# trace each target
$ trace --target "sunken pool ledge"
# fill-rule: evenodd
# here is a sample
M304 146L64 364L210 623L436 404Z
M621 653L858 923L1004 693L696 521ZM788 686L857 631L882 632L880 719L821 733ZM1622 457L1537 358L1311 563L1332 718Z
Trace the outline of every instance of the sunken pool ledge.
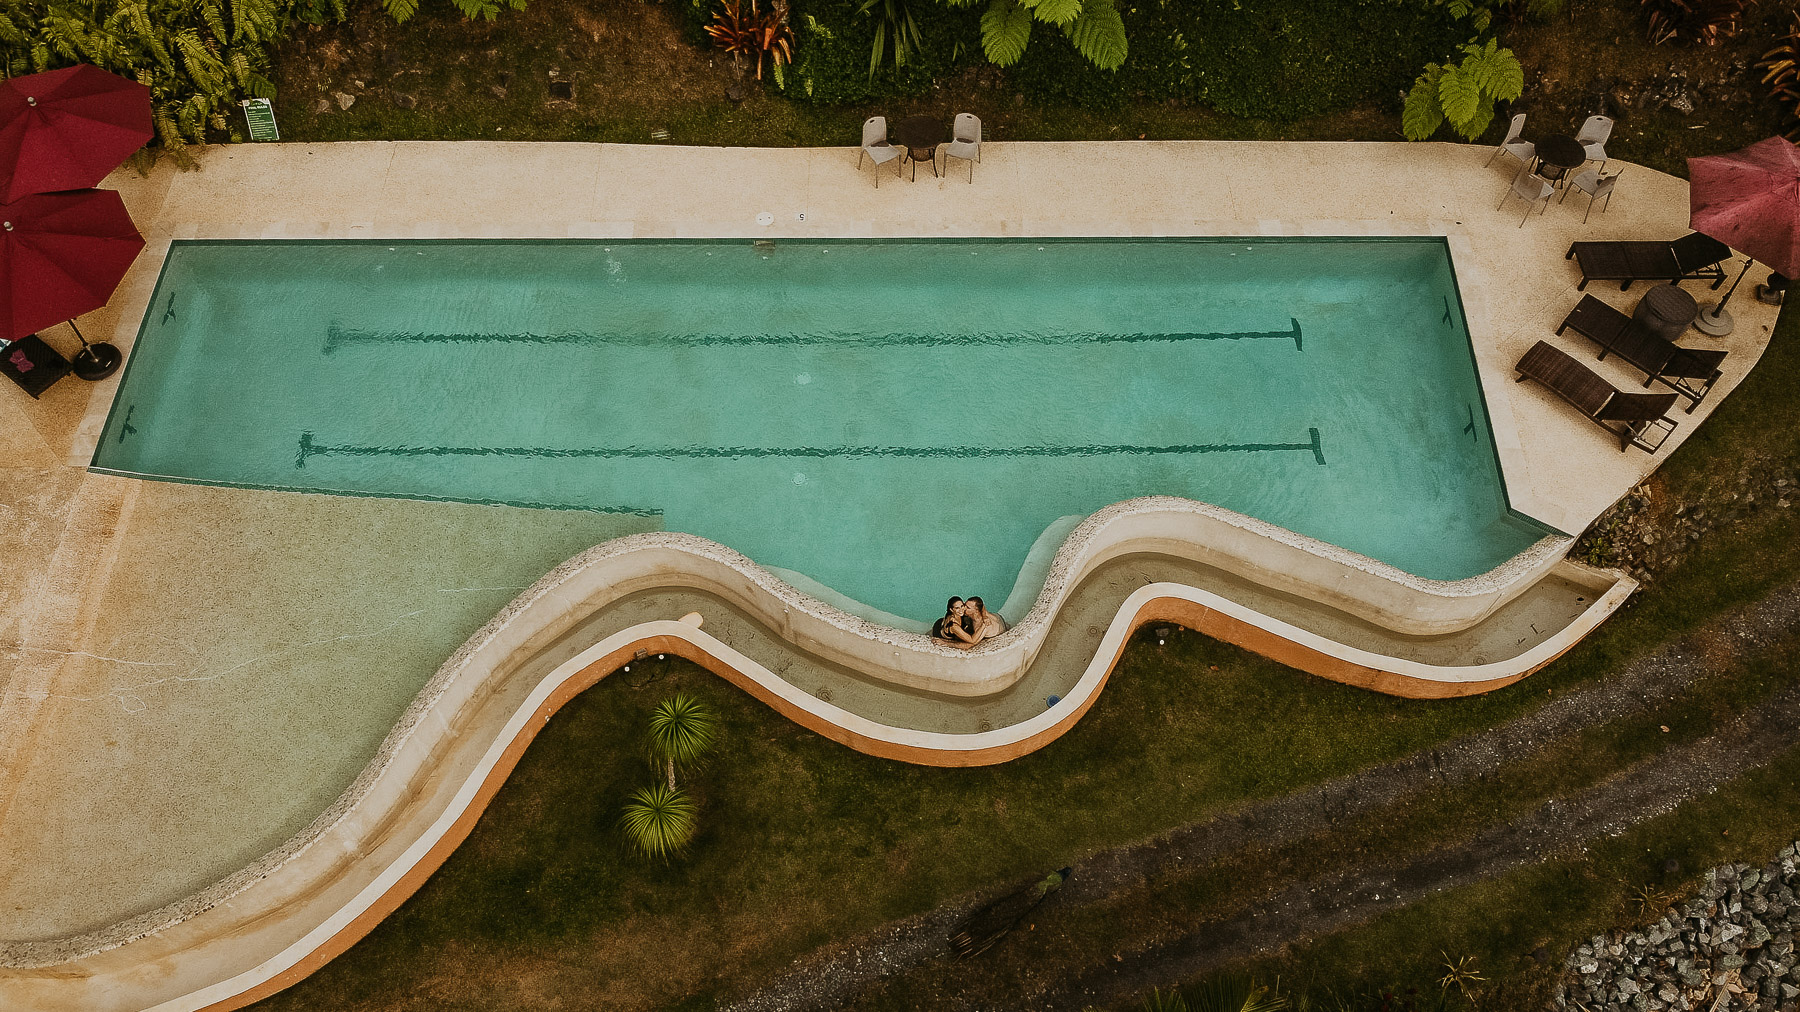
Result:
M1490 573L1452 583L1419 579L1373 560L1214 506L1157 496L1122 502L1088 517L1060 547L1033 608L1008 634L968 652L861 619L803 594L727 547L692 536L665 532L605 542L565 562L513 601L464 644L420 692L354 783L306 829L253 864L188 898L91 933L63 938L0 943L0 1006L44 1010L235 1009L290 985L354 943L422 884L469 832L537 732L565 702L645 651L681 655L718 673L798 723L863 752L927 765L970 766L1006 761L1044 746L1074 725L1097 698L1132 632L1149 622L1183 625L1327 678L1401 695L1442 698L1483 692L1511 683L1553 661L1618 608L1637 585L1622 573L1594 571L1563 560L1570 538L1549 537ZM850 667L869 679L938 694L946 708L1005 689L1028 669L1058 612L1088 574L1110 560L1147 553L1187 560L1406 637L1429 638L1475 627L1550 575L1583 588L1594 598L1564 625L1499 660L1449 667L1363 649L1268 615L1213 591L1165 581L1137 588L1119 607L1076 684L1059 703L1020 723L978 733L954 734L890 726L812 696L700 628L700 616L639 622L590 644L571 642L570 632L630 594L673 588L700 589L739 608L794 650Z

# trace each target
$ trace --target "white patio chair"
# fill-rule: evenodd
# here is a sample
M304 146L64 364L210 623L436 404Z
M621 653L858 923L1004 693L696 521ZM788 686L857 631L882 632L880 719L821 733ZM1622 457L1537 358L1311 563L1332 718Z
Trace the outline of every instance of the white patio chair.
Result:
M1583 170L1571 179L1559 202L1565 202L1570 189L1578 189L1590 196L1589 206L1582 222L1587 223L1594 202L1603 198L1606 202L1602 209L1603 213L1610 207L1610 198L1617 180L1624 170L1608 176L1602 175L1598 170Z
M972 114L960 113L955 116L953 127L953 140L944 147L946 166L949 157L960 157L970 162L969 171L969 178L972 185L974 163L980 161L981 125L979 118Z
M1535 157L1535 144L1521 139L1526 117L1526 113L1517 113L1511 119L1507 135L1491 156L1487 165L1491 165L1495 158L1504 153L1516 158L1528 166Z
M1576 136L1576 140L1583 145L1585 156L1589 161L1599 161L1603 170L1607 157L1604 147L1605 141L1609 139L1615 121L1603 115L1593 115L1587 119Z
M896 175L900 175L900 151L889 143L887 133L887 124L884 116L872 116L864 122L862 137L862 145L859 152L858 167L859 171L864 156L870 158L876 168L875 182L878 189L880 175L879 166L889 161L894 161L896 165Z
M1521 228L1531 212L1532 206L1541 201L1544 205L1541 215L1546 210L1555 188L1550 181L1522 168L1511 184L1508 191L1496 209L1503 207L1507 199L1516 196L1528 202L1526 211L1519 224Z

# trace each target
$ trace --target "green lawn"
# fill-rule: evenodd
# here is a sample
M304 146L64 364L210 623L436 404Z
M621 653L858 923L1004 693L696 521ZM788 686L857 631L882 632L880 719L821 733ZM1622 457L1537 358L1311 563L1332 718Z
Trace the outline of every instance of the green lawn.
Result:
M1554 692L1598 680L1639 654L1800 576L1800 534L1793 510L1766 505L1724 527L1561 662L1521 685L1474 699L1428 703L1379 696L1303 675L1194 634L1132 644L1099 703L1073 731L1044 750L1003 766L971 770L929 769L870 758L803 731L712 676L679 661L654 664L656 679L639 688L613 677L571 703L546 727L468 841L412 900L353 950L264 1006L271 1009L516 1008L527 995L554 994L608 1008L707 1007L712 997L751 988L801 952L966 892L1036 875L1094 850L1140 839L1246 799L1271 797L1524 714ZM1601 778L1667 741L1692 736L1786 680L1788 669L1752 658L1714 692L1690 695L1531 759L1474 795L1464 788L1426 797L1336 834L1341 861L1356 861L1358 833L1425 847ZM1800 374L1800 315L1788 312L1762 365L1658 474L1666 487L1697 499L1727 496L1746 460L1765 472L1800 475L1800 407L1790 395ZM652 780L639 743L651 706L680 687L698 693L723 715L723 740L710 767L689 778L704 803L703 830L687 857L664 865L627 856L615 821L627 792ZM1506 885L1520 912L1490 944L1475 935L1459 946L1499 973L1501 939L1590 933L1617 913L1618 878L1643 879L1636 866L1609 865L1610 848L1573 865L1596 880L1585 892L1534 904L1525 885ZM1415 977L1423 956L1349 938L1306 962L1326 978L1354 983ZM1749 794L1728 792L1706 802L1704 819L1737 823L1736 844L1792 832ZM1658 823L1668 840L1701 840L1699 809ZM1440 915L1499 933L1499 924L1454 904L1430 904ZM1230 906L1231 891L1211 896L1200 879L1189 899ZM1646 731L1658 722L1680 730L1667 738ZM1426 919L1416 931L1449 931ZM1676 844L1652 846L1657 861Z

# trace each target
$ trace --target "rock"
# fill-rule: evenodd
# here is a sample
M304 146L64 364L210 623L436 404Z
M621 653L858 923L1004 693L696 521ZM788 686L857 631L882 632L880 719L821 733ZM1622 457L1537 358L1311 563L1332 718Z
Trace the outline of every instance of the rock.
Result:
M1667 102L1667 106L1675 111L1684 115L1691 115L1695 109L1694 102L1685 91L1674 94Z
M333 104L329 99L323 98L318 98L313 105L313 112L317 115L324 115L332 112Z
M417 106L417 98L411 94L403 93L395 93L392 97L393 104L399 108L408 110L413 109Z
M339 91L334 93L334 97L340 109L347 110L351 108L357 100L355 96L347 92Z
M495 98L503 100L507 98L508 90L504 84L496 84L489 87L490 92Z

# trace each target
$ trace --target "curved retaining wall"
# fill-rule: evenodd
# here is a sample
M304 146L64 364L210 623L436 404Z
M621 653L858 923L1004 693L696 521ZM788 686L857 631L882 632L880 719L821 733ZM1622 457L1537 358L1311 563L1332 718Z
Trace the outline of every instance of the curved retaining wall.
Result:
M420 693L362 774L331 808L280 849L196 895L97 932L63 939L0 944L0 1006L55 1010L236 1008L289 985L353 943L408 897L464 838L534 736L558 707L643 651L678 654L707 667L806 727L863 752L916 763L961 766L1002 762L1041 747L1070 728L1095 701L1133 630L1147 622L1178 623L1331 679L1403 695L1441 697L1483 692L1519 679L1553 660L1614 611L1636 585L1618 574L1583 574L1597 598L1564 629L1515 656L1481 665L1443 666L1403 660L1336 642L1205 590L1172 583L1156 583L1132 593L1116 613L1077 683L1058 704L1020 723L974 734L950 734L883 725L808 694L699 628L699 620L642 622L571 653L563 638L585 618L640 590L674 587L700 588L733 604L797 649L908 688L973 699L1006 688L1028 669L1055 616L1086 573L1121 555L1155 552L1190 559L1404 634L1429 636L1470 628L1558 567L1568 539L1549 538L1494 572L1456 583L1420 580L1378 563L1212 506L1154 497L1120 503L1084 521L1057 553L1035 606L1009 634L969 652L868 622L807 597L724 546L679 534L638 535L596 546L547 575L465 643Z

